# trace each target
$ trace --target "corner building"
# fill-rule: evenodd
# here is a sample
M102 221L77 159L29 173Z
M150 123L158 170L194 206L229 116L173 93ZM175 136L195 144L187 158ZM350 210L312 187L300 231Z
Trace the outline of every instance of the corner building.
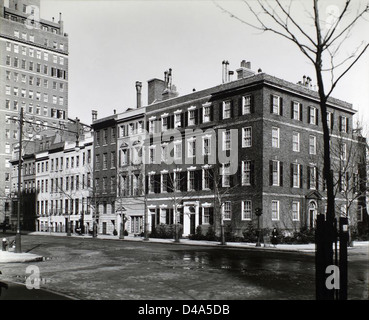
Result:
M0 222L9 217L11 209L10 184L10 174L11 166L9 162L12 157L13 150L19 139L19 123L10 119L14 117L18 119L21 108L23 108L25 119L45 126L50 125L55 127L68 120L68 36L64 31L64 26L60 13L58 22L45 20L40 18L40 0L9 0L6 7L1 0L0 10L0 127ZM31 140L39 138L40 134L33 132L24 132L23 140Z
M251 222L256 227L256 209L262 209L261 228L278 228L287 232L314 227L316 215L326 211L326 195L323 174L323 135L318 94L307 80L294 84L260 72L252 72L250 63L243 61L237 72L237 80L224 79L221 85L182 96L178 95L167 80L153 79L149 81L148 96L149 104L146 108L146 127L149 133L146 147L147 159L145 171L149 231L153 231L158 224L182 223L184 236L195 233L199 225L204 233L211 227L219 234L222 221L227 232L240 237ZM363 187L363 162L365 140L353 131L353 116L355 112L351 104L332 98L328 102L328 123L331 130L331 150L339 149L339 153L332 152L335 181L339 190L336 195L337 215L348 215L355 224L362 225L364 217L361 211L365 210L365 197L358 193ZM334 168L347 167L348 162L353 171L344 173ZM357 150L354 156L348 150Z

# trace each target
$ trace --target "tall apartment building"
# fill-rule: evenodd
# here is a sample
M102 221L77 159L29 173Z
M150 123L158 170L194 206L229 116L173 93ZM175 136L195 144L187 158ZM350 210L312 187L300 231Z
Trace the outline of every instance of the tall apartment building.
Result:
M56 127L62 122L67 121L68 117L68 38L64 31L63 21L60 14L58 22L45 20L40 18L40 0L9 0L6 7L2 1L0 5L0 106L0 177L6 177L0 179L0 221L10 214L10 182L8 178L11 168L10 161L12 157L13 148L17 146L19 138L19 128L18 123L10 118L19 118L20 109L23 108L25 119L29 122L41 125L45 128L49 125ZM30 140L41 137L41 133L30 130L24 130L23 140Z

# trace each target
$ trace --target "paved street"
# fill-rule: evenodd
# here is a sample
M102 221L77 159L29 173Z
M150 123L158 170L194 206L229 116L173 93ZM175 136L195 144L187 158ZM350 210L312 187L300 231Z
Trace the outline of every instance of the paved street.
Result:
M251 299L315 299L314 275L314 253L274 251L266 250L229 248L156 243L152 242L107 240L88 238L72 238L43 235L23 235L22 240L22 251L44 256L46 261L27 263L12 263L0 264L1 281L26 282L26 269L30 264L40 268L41 289L47 289L76 299L132 299L136 300L205 299L209 300L220 299L246 300ZM368 251L366 247L362 249L357 248L349 254L349 299L368 299Z

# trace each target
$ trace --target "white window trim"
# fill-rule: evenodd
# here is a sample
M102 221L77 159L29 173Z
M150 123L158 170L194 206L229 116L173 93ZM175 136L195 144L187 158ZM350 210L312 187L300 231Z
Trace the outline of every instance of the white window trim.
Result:
M280 215L280 204L279 200L272 200L271 205L271 210L272 214L271 217L272 221L279 221ZM276 203L277 205L277 218L273 218L273 203Z
M252 200L242 200L241 205L241 220L244 221L251 221L252 219ZM244 216L245 202L250 202L250 218L245 218Z
M292 204L292 221L300 221L300 201L293 201ZM294 214L293 207L296 203L297 205L297 218L294 217Z

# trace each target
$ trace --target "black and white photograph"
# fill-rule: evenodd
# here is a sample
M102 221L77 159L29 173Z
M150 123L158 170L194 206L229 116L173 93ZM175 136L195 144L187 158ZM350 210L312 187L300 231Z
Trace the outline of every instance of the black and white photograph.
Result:
M55 301L55 311L61 301L115 301L122 317L130 315L131 319L172 318L207 318L232 319L240 316L250 302L352 300L369 300L369 1L337 0L0 0L0 294L1 306L16 300Z

